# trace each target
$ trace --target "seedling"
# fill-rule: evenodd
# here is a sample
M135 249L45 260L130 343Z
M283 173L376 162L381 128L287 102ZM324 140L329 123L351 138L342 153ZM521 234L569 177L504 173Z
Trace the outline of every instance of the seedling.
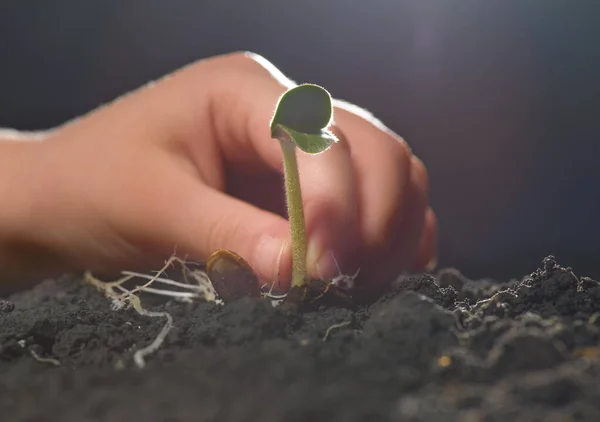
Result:
M307 246L306 230L300 181L297 162L296 147L308 154L318 154L324 152L334 143L338 141L337 137L328 129L332 121L333 115L332 100L330 94L322 87L312 84L303 84L290 89L280 97L270 124L271 136L279 141L282 149L283 157L286 199L291 235L292 259L292 276L291 289L288 296L290 302L303 302L310 293L306 262ZM325 285L321 283L323 291L316 296L325 294L329 288L329 284Z

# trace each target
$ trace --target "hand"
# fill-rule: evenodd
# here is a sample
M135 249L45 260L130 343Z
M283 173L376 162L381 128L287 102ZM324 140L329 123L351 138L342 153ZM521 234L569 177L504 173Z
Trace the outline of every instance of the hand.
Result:
M30 212L15 212L6 237L21 247L4 249L12 258L3 260L23 273L34 267L55 273L74 269L99 271L131 269L157 269L174 252L193 260L203 260L217 248L231 249L246 259L264 282L278 281L277 288L287 290L291 275L291 254L284 199L280 143L270 137L269 122L279 96L293 84L261 56L237 53L199 61L48 133L42 142L31 143L22 159L28 161L29 170L23 182L29 203L15 201ZM428 203L428 181L424 166L403 141L365 111L342 101L335 101L333 129L341 141L322 154L312 156L298 152L308 237L308 270L314 278L339 275L336 264L347 275L360 268L359 280L370 285L384 285L406 268L420 269L435 262L436 219Z

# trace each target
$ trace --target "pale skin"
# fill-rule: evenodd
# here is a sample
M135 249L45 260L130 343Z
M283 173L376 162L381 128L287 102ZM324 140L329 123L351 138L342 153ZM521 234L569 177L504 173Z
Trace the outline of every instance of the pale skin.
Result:
M269 123L279 96L293 84L263 58L251 54L235 53L199 61L53 130L37 134L0 131L0 278L6 286L23 286L28 282L70 271L88 270L116 273L121 270L157 270L172 253L200 262L218 248L231 249L246 259L264 283L274 282L278 291L288 290L291 276L291 252L282 185L282 155L279 142L270 137ZM436 259L436 218L428 203L428 179L424 165L403 141L361 108L335 100L333 130L341 141L319 155L298 154L308 237L307 271L316 279L339 275L336 262L344 274L352 274L360 267L358 282L369 287L382 287L405 269L431 269Z

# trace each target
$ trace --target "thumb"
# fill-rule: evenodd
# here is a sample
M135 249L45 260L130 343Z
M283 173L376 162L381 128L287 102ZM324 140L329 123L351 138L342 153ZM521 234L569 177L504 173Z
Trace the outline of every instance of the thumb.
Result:
M165 227L166 231L171 234L173 243L177 244L177 250L204 259L217 249L228 249L234 251L247 261L263 283L275 283L278 290L287 290L291 276L291 254L287 219L204 185L198 185L197 181L193 179L193 189L181 189L188 194L185 208L179 210L178 215L167 219L169 228ZM189 192L195 192L192 200L189 196Z

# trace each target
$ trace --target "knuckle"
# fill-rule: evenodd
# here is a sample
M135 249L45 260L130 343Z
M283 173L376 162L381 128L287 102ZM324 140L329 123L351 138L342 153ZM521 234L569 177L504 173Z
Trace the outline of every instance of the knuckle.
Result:
M389 146L389 152L391 157L399 168L402 170L406 170L410 169L411 165L411 161L412 155L405 141L401 138L391 137L392 142L388 142Z
M221 56L227 63L229 65L235 65L235 66L248 71L260 71L261 69L259 62L263 57L255 53L248 51L237 51Z
M233 69L272 80L285 88L289 88L295 85L293 81L287 77L270 61L263 56L250 51L239 51L222 56L227 62L227 65Z
M339 140L336 144L336 149L342 149L347 152L350 152L352 149L349 141L343 129L339 126L334 123L328 128L335 136Z
M389 196L388 206L382 209L380 221L377 227L377 237L385 239L381 247L385 249L389 248L397 236L403 221L407 218L407 214L410 210L410 199L412 164L411 155L405 143L399 141L395 138L388 137L386 152L390 169L394 169L394 174L396 174L396 181L389 181L388 188L392 190L387 192Z
M224 74L236 78L243 74L268 75L265 65L261 65L262 62L274 67L270 62L258 55L248 51L237 51L229 53L200 59L190 64L187 68L199 78L205 79L207 73L214 73L223 76Z
M413 181L423 195L427 195L429 190L429 177L428 172L423 162L417 157L413 156L411 159L412 175Z

